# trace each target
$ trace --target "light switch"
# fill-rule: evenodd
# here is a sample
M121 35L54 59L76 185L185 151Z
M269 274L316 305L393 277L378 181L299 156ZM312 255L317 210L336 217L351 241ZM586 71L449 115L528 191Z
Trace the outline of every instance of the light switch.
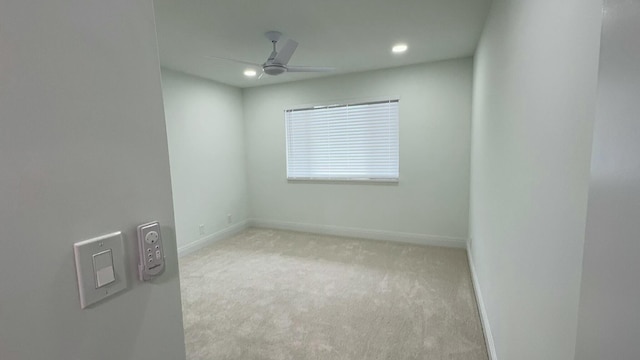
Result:
M116 232L76 243L73 245L74 251L80 301L81 308L86 308L127 288L127 278L125 261L124 240L121 232Z
M113 265L112 251L109 249L93 255L93 261L96 283L96 288L99 288L109 284L115 281L115 277Z

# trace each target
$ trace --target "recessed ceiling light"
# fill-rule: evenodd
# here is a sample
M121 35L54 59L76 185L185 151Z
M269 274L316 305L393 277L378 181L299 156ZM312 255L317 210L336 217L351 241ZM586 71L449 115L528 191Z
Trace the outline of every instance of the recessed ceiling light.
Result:
M392 47L392 52L395 53L404 53L408 48L409 47L405 44L397 44Z
M247 77L255 77L257 73L255 70L251 69L248 69L244 71L244 75Z

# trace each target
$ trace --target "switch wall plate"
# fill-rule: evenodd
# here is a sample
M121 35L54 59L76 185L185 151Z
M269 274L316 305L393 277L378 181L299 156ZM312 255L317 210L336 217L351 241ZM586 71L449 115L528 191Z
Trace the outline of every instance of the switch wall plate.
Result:
M124 243L121 231L112 233L73 244L77 277L81 308L84 309L93 304L117 293L127 288L127 281L124 251Z

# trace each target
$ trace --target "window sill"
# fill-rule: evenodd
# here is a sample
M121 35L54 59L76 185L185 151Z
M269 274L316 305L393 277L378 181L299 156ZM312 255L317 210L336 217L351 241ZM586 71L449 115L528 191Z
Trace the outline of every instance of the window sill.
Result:
M350 179L342 178L287 178L287 182L292 183L305 183L328 184L369 184L392 185L398 185L400 179L381 179L359 178L348 178Z

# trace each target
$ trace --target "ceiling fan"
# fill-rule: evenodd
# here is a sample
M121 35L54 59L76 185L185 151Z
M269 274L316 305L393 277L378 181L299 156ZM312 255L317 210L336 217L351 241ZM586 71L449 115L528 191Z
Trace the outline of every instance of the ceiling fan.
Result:
M225 60L259 67L263 70L258 79L259 79L265 74L275 76L287 72L330 72L336 70L332 67L298 66L290 66L288 63L295 51L298 45L296 41L288 39L278 52L276 46L282 35L282 33L275 31L270 31L265 33L265 36L272 42L273 50L265 62L261 64L252 62L228 58L209 56L204 56L207 58L219 60Z

